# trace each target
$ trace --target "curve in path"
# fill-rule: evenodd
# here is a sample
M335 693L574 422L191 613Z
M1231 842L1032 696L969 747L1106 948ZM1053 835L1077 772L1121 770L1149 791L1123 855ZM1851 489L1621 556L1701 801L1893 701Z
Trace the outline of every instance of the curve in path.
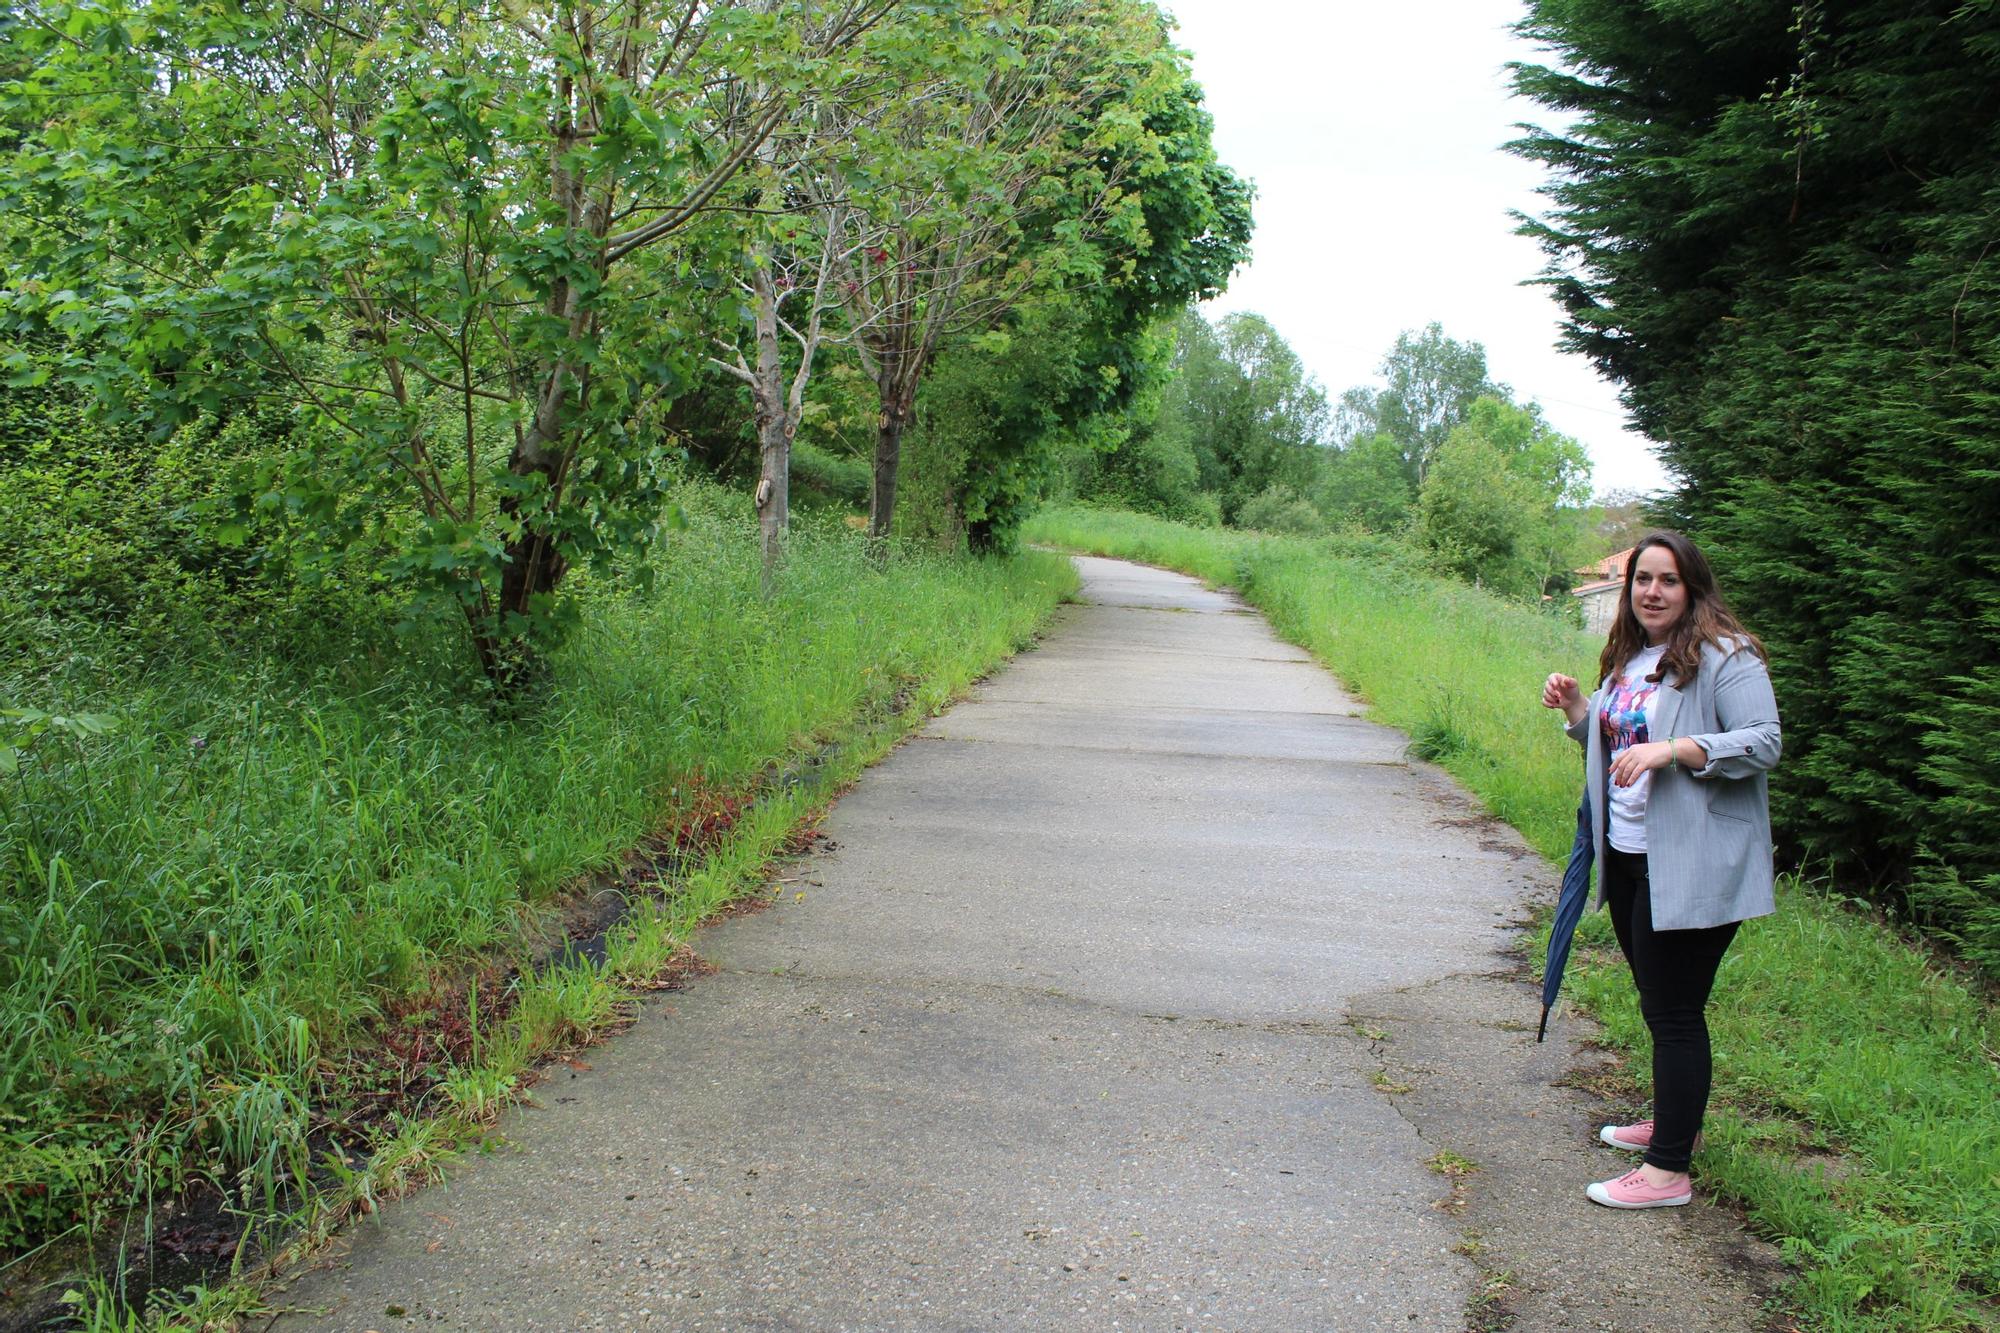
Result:
M340 1265L295 1286L287 1302L327 1312L283 1327L400 1328L390 1311L430 1329L807 1329L1168 1328L1461 1330L1478 1278L1415 1127L1373 1083L1382 1065L1347 1021L1354 1000L1418 987L1490 962L1497 916L1511 916L1538 864L1440 800L1445 784L1402 758L1403 737L1369 722L1329 676L1231 598L1159 570L1085 558L1083 604L1063 609L1041 648L1023 655L863 777L824 825L836 848L797 865L776 910L732 919L700 937L719 973L647 1006L637 1027L595 1053L590 1074L552 1078L502 1124L506 1147L361 1229Z

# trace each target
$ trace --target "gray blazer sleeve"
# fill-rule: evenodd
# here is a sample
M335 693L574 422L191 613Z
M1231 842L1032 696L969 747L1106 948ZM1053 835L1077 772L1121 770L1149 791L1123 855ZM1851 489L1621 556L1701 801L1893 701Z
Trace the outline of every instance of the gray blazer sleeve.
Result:
M1565 722L1565 733L1579 744L1587 747L1588 741L1588 732L1593 710L1587 707L1584 717L1575 723Z
M1766 665L1753 651L1744 650L1729 653L1715 664L1714 701L1720 731L1687 736L1701 746L1710 758L1706 766L1690 773L1695 779L1741 778L1776 767L1782 750L1781 730L1775 697Z

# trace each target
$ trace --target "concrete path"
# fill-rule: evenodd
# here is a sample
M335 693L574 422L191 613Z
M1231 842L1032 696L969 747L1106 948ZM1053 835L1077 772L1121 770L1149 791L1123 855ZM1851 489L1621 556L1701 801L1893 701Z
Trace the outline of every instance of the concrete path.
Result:
M835 849L795 865L774 911L733 918L698 941L720 973L648 1005L637 1027L546 1082L501 1128L507 1146L357 1230L349 1251L287 1292L290 1329L1463 1329L1502 1262L1515 1274L1499 1308L1540 1310L1523 1328L1749 1328L1755 1284L1718 1277L1720 1298L1653 1323L1644 1302L1718 1266L1702 1246L1730 1243L1726 1214L1702 1222L1592 1210L1580 1187L1621 1164L1589 1143L1588 1110L1551 1086L1571 1050L1509 1031L1534 1005L1518 980L1475 991L1529 891L1547 891L1546 871L1435 773L1404 761L1402 736L1368 722L1333 680L1234 601L1175 574L1086 559L1084 605L1065 609L1045 641L866 775L826 822ZM1470 1156L1509 1145L1547 1180L1479 1181L1462 1196L1424 1163L1443 1147ZM1505 1244L1465 1234L1496 1191L1532 1202L1505 1214ZM1381 1027L1405 1018L1437 1063L1410 1058ZM1434 1136L1403 1109L1428 1083Z

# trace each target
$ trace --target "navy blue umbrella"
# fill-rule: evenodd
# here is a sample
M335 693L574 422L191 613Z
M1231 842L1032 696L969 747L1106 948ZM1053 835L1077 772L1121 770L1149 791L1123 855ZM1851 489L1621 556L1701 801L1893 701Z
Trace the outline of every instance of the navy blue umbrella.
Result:
M1548 944L1542 997L1543 1006L1537 1041L1544 1041L1549 1015L1558 993L1571 949L1574 934L1589 898L1590 874L1594 859L1594 844L1590 805L1587 788L1578 808L1576 838L1566 866Z

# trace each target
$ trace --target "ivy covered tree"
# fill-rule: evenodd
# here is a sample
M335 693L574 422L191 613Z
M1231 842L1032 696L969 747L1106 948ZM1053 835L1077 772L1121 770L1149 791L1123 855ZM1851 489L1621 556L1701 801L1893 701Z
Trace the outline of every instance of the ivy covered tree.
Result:
M1985 751L2000 722L2000 419L2000 266L1993 220L2000 205L2000 8L1957 0L1831 0L1629 5L1612 0L1534 0L1520 31L1556 52L1553 64L1518 68L1517 87L1564 117L1568 128L1529 131L1516 150L1547 165L1548 216L1524 224L1551 255L1546 280L1567 308L1566 340L1622 384L1626 403L1678 478L1672 515L1712 547L1729 592L1770 647L1788 732L1777 817L1789 843L1879 883L1925 878L1916 899L2000 961L2000 789Z

